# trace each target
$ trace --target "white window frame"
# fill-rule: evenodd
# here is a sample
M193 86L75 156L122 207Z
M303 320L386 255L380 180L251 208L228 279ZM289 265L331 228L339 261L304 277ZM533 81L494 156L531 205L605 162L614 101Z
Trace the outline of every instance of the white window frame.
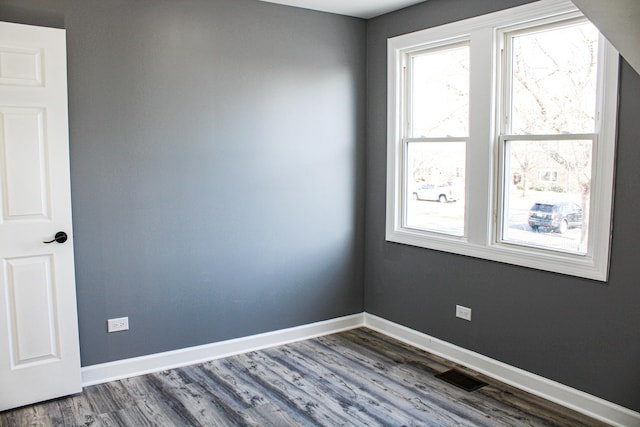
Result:
M617 106L618 96L618 52L602 36L600 46L603 61L599 64L596 134L598 141L593 158L591 206L588 249L585 256L541 248L509 244L500 240L502 197L501 180L505 178L502 171L501 146L499 139L501 98L498 87L501 73L501 32L519 25L550 19L570 19L584 16L569 0L543 0L537 2L388 39L388 103L386 240L421 247L602 281L608 281L615 156ZM450 44L462 40L469 40L471 45L470 118L466 158L465 213L465 231L462 237L408 228L403 225L404 217L405 172L404 167L406 132L405 62L408 54L434 46Z

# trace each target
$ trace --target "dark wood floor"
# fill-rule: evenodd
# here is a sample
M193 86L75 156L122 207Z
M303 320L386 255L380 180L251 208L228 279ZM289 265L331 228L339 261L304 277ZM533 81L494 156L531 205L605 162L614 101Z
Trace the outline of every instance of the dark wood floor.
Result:
M489 385L470 393L437 379L433 376L454 366L444 360L362 327L350 331L217 360L206 363L84 388L82 394L0 413L0 426L327 426L600 426L604 424L487 378L472 374Z

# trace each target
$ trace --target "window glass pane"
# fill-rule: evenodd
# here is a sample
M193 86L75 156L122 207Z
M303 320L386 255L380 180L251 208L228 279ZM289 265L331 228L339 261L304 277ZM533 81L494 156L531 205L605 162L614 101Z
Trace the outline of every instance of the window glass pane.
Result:
M406 227L443 233L459 236L464 235L465 159L466 142L409 142L407 146L406 186L407 190L405 199Z
M452 136L461 137L468 136L469 110L469 46L458 46L452 48L440 49L412 56L411 61L410 126L409 132L411 137L443 137Z
M505 164L503 240L507 242L558 250L579 254L587 253L591 178L592 140L544 141L508 141L505 146Z
M511 134L593 133L595 128L596 85L598 50L598 31L591 23L547 30L512 36L512 77Z

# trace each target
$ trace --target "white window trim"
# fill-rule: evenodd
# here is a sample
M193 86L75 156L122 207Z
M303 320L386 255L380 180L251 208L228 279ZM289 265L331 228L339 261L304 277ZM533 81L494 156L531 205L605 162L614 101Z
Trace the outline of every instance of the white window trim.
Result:
M499 144L497 140L496 116L499 112L496 86L500 63L497 53L497 32L501 29L549 17L577 17L582 15L569 0L543 0L538 2L388 39L388 99L386 240L421 247L607 282L608 277L615 159L616 121L618 97L618 53L605 39L601 45L605 55L604 66L600 71L599 118L597 126L600 139L594 159L589 245L587 255L578 255L499 242L500 170ZM404 183L402 138L404 133L402 113L407 106L402 104L405 78L402 65L406 53L466 38L470 39L472 72L470 84L470 140L467 146L465 232L463 237L427 232L403 227L403 187Z

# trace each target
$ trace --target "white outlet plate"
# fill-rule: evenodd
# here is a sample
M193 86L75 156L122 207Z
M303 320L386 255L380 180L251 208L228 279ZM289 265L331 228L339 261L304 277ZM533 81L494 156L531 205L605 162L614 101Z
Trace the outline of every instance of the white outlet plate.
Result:
M114 332L128 330L129 328L129 324L128 317L121 317L123 318L119 318L109 319L107 321L107 328L109 333Z
M456 317L459 318L469 321L471 321L471 317L472 309L464 306L456 305Z

